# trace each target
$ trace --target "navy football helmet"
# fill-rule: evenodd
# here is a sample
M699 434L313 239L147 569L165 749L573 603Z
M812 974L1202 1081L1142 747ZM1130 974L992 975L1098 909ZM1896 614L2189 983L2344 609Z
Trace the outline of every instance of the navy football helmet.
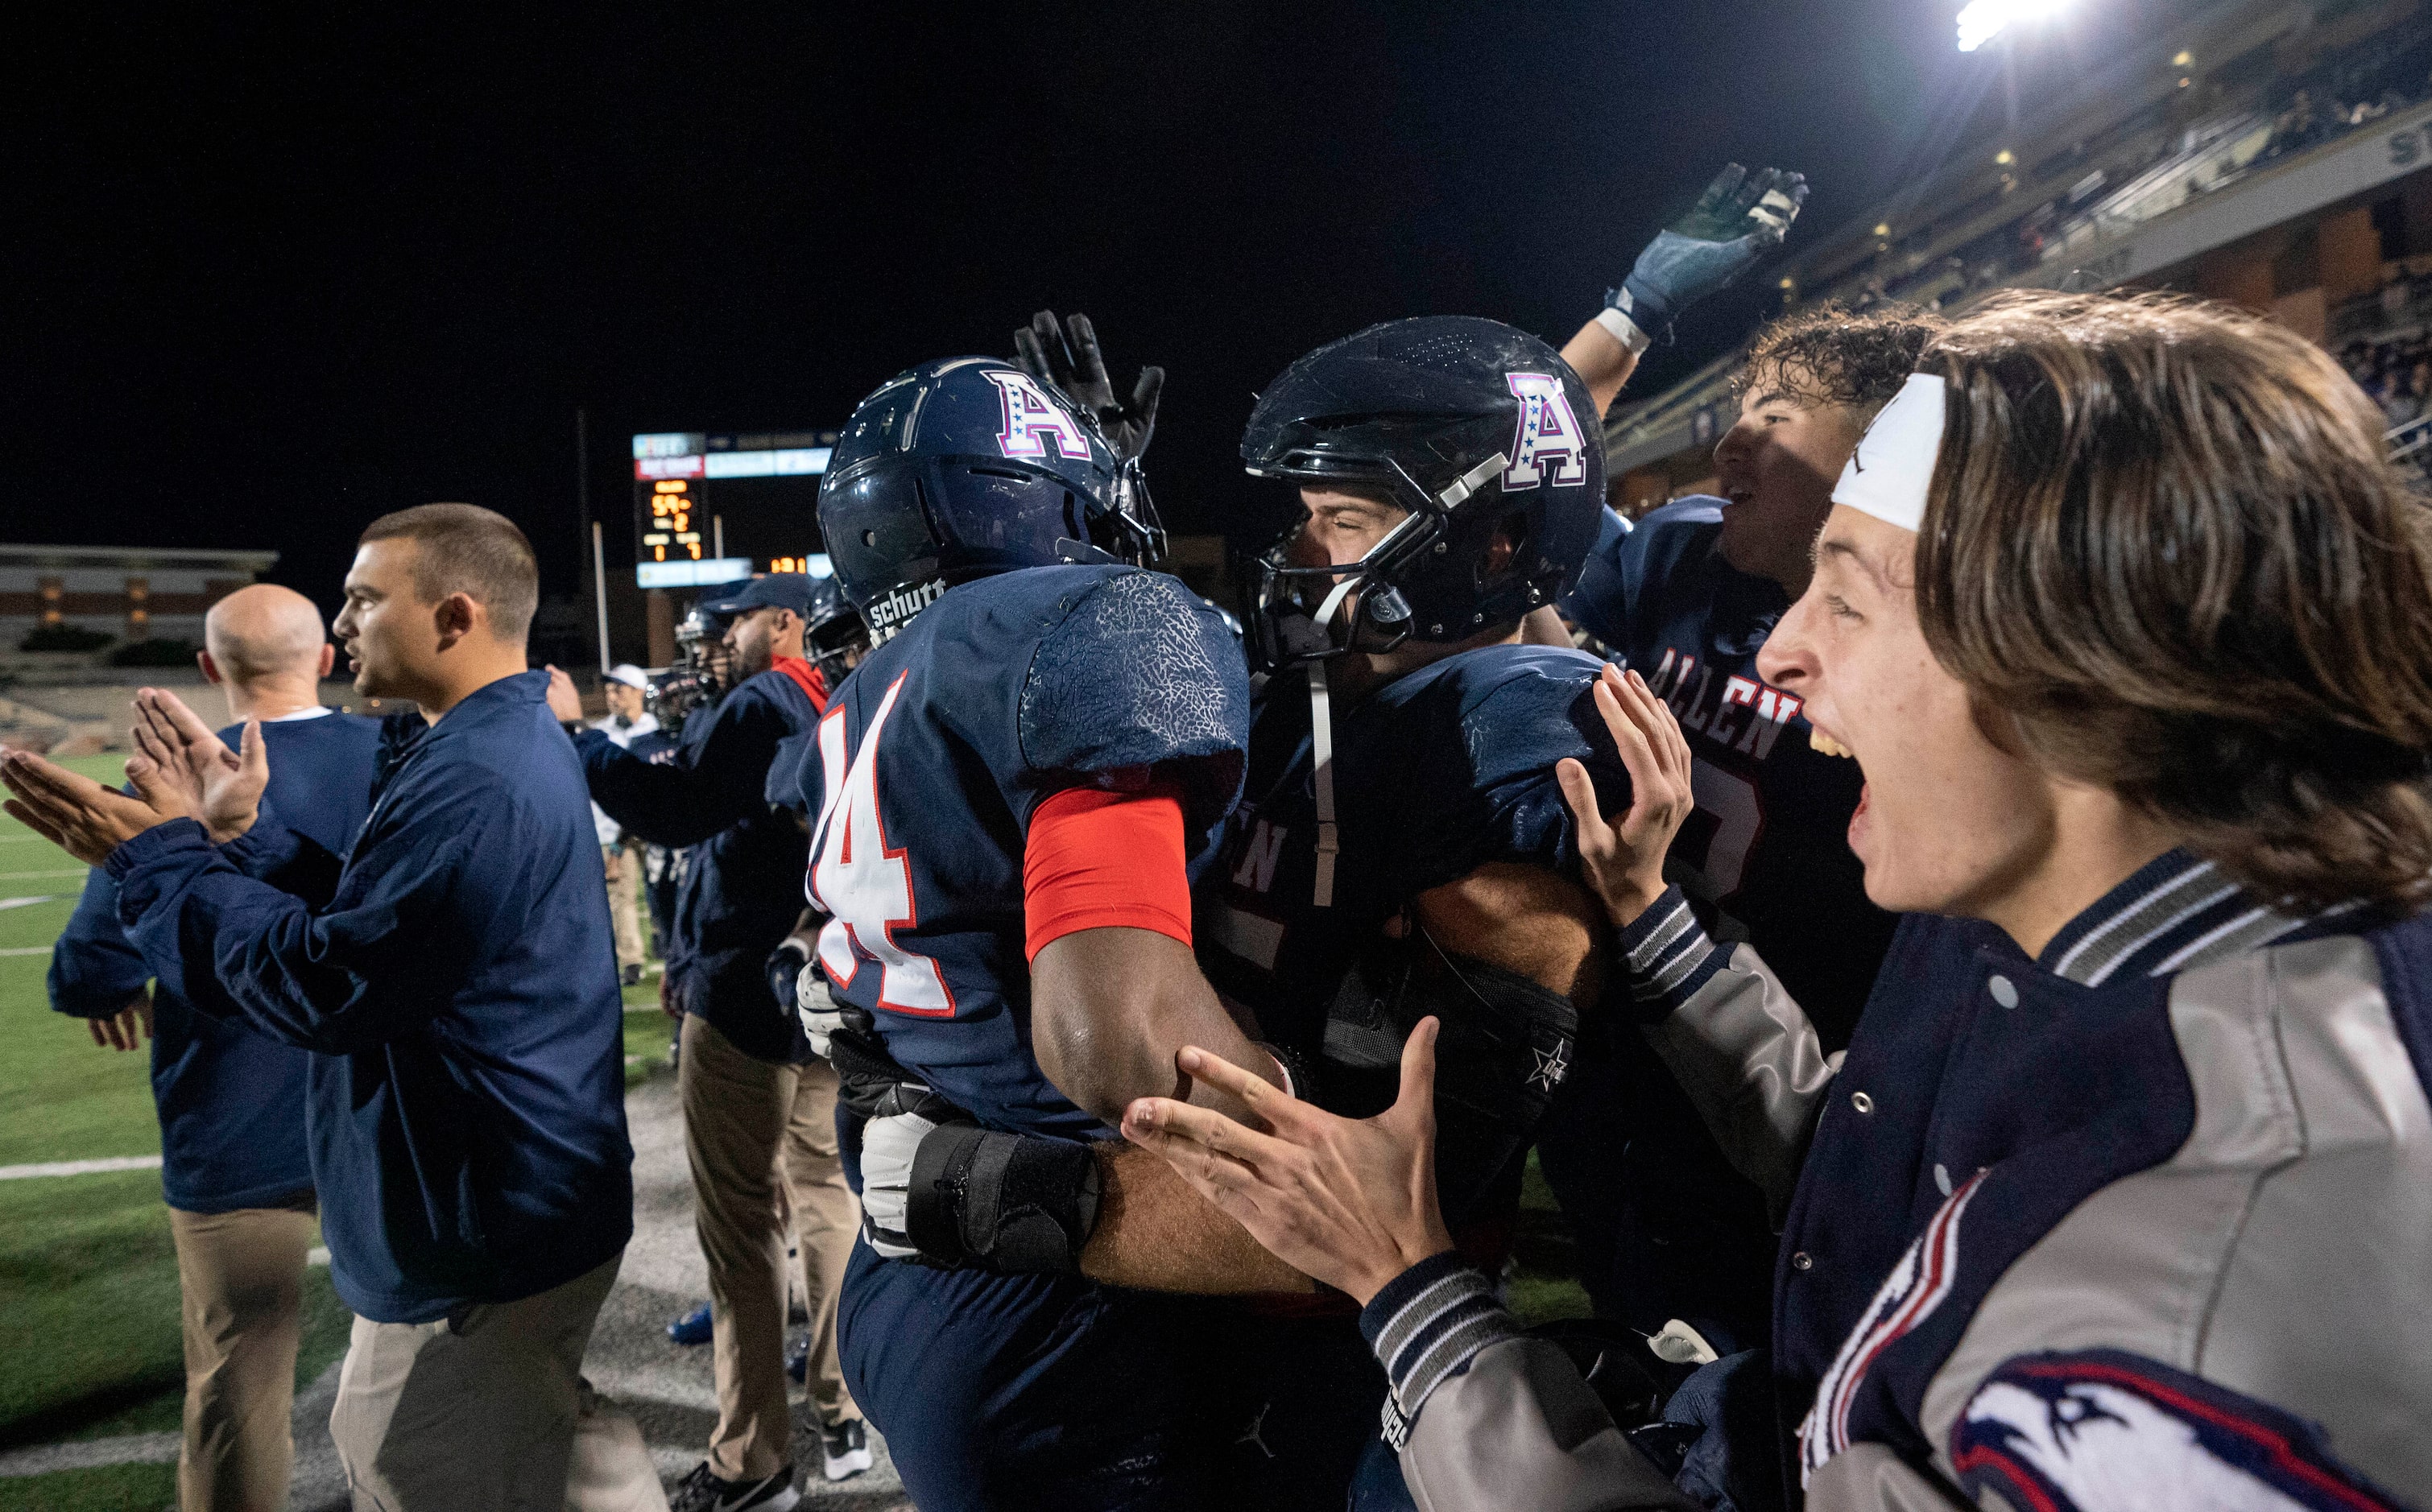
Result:
M1387 322L1323 346L1290 366L1259 398L1244 434L1241 456L1252 476L1382 494L1410 513L1357 564L1294 566L1288 554L1297 525L1259 558L1253 596L1253 645L1270 668L1329 658L1352 649L1387 650L1408 640L1457 643L1553 603L1575 580L1597 535L1606 477L1600 417L1582 381L1555 350L1538 338L1499 323L1475 317L1427 317ZM1351 593L1359 597L1345 633L1338 637L1330 621Z
M846 600L835 577L813 579L812 596L804 626L805 657L819 670L829 689L837 687L870 644L869 634L856 611Z
M819 491L819 525L841 591L860 612L874 643L883 643L952 585L991 573L1060 562L1151 560L1162 551L1162 535L1136 464L1121 462L1096 425L1053 389L1006 361L975 357L931 361L900 375L861 401L836 446Z

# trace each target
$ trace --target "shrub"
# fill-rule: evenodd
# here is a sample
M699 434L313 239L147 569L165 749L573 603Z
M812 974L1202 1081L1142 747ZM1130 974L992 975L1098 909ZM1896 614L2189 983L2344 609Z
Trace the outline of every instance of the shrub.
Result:
M177 638L151 638L129 642L110 652L107 660L112 666L140 667L192 666L198 648L190 642Z
M109 644L115 638L110 634L63 622L36 628L20 642L19 649L29 652L55 651L92 651Z

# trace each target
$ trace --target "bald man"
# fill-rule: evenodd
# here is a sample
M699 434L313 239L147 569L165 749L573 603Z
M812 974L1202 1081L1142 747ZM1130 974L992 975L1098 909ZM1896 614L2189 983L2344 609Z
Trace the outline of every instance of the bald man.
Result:
M308 1051L273 1042L228 1018L199 1014L169 988L149 989L152 971L120 927L117 886L97 867L53 954L47 985L56 1011L87 1020L95 1043L128 1050L152 1028L152 1079L162 1141L162 1181L179 1268L187 1385L178 1480L182 1512L284 1507L293 1452L289 1424L299 1328L300 1285L316 1214L304 1132ZM208 613L201 672L225 691L236 725L221 733L233 748L245 721L261 720L273 763L268 793L283 821L333 855L343 855L367 814L380 728L377 722L333 712L318 704L318 685L334 657L312 602L286 587L253 585L224 598Z

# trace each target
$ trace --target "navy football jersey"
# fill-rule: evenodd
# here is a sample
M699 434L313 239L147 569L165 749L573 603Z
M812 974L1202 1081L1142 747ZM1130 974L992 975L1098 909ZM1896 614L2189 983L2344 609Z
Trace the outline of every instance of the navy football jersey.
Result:
M1847 830L1864 781L1857 763L1814 750L1800 698L1763 682L1755 658L1788 604L1780 584L1730 567L1718 550L1721 501L1697 496L1664 505L1627 529L1612 515L1577 587L1562 606L1671 705L1693 752L1697 811L1684 824L1670 853L1675 876L1717 940L1750 939L1808 1014L1828 1050L1845 1046L1890 941L1896 919L1865 898L1863 867L1848 846Z
M1569 648L1512 645L1480 647L1436 662L1376 689L1350 708L1337 697L1332 717L1339 848L1329 906L1315 904L1318 855L1309 704L1304 672L1277 677L1264 688L1250 739L1250 789L1198 891L1194 925L1203 969L1222 993L1251 1008L1263 1037L1314 1055L1323 1042L1326 1013L1344 974L1388 921L1417 895L1495 862L1541 865L1577 877L1576 839L1553 768L1565 756L1586 763L1608 810L1627 806L1628 777L1590 694L1600 663Z
M892 1056L985 1125L999 1130L1085 1138L1110 1133L1047 1081L1030 1050L1029 970L1024 949L1023 860L1028 821L1042 800L1075 785L1134 790L1157 781L1179 785L1189 849L1230 809L1240 790L1248 717L1247 673L1237 638L1219 616L1171 577L1126 566L1037 566L954 586L871 654L836 691L819 727L817 764L825 795L812 839L811 899L829 917L819 954L836 996L870 1011Z

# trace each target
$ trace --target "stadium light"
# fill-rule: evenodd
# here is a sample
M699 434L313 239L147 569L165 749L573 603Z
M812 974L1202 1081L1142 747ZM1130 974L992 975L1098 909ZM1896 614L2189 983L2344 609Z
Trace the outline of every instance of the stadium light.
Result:
M2066 0L1971 0L1957 15L1957 46L1961 52L1975 52L2014 24L2049 17L2061 9Z

